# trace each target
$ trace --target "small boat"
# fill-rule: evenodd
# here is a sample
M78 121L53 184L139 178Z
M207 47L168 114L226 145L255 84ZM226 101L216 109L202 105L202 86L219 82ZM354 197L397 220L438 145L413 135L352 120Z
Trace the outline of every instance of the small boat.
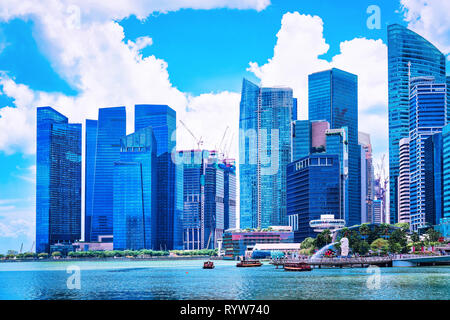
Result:
M295 262L293 263L285 263L284 266L284 270L287 271L312 271L312 267L309 265L303 262Z
M205 263L204 261L203 269L214 269L215 267L213 262L211 261L206 261Z
M258 267L262 266L262 263L260 261L256 260L242 260L235 265L238 267Z

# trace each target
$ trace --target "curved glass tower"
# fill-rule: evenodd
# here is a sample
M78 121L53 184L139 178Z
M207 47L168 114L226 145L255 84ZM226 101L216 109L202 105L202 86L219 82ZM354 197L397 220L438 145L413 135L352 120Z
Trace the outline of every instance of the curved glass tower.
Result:
M437 83L445 82L445 56L433 45L421 36L410 30L398 24L388 25L388 70L389 92L389 160L390 204L390 223L396 223L398 216L398 194L399 156L399 143L401 139L409 136L409 79L413 77L426 76L433 76Z
M240 135L239 139L240 159L240 228L265 228L271 226L287 225L286 200L286 168L291 159L291 125L293 101L293 91L289 88L261 88L244 78L240 107Z

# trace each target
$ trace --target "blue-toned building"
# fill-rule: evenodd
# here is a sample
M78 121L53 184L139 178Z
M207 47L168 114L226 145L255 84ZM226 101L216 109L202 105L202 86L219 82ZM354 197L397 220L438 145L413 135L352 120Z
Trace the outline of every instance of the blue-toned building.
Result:
M288 88L262 88L245 79L243 83L240 107L240 120L239 124L240 132L239 142L240 162L240 228L263 228L276 225L287 225L286 204L286 166L291 160L291 122L293 102L292 89Z
M184 249L205 249L217 248L218 240L222 240L223 231L233 223L233 218L229 214L235 214L236 198L234 173L232 168L219 161L215 152L204 150L190 150L186 151L179 151L179 156L183 158L184 183L183 244ZM228 206L228 217L225 216L225 207ZM225 178L228 174L228 186Z
M442 133L436 133L424 141L424 175L425 179L424 183L425 187L425 224L438 225L443 216L443 154Z
M298 120L298 100L297 98L293 98L292 116L292 121L294 121Z
M410 152L410 218L411 230L416 231L421 227L425 226L426 220L426 200L425 157L424 146L425 140L437 133L441 132L447 121L446 106L447 95L445 83L436 83L432 77L418 77L411 79L410 85L411 89L410 94L410 140L409 144Z
M157 248L166 250L181 249L182 245L182 219L183 211L181 199L183 191L180 183L176 180L183 174L179 171L183 168L177 167L172 158L172 152L175 152L176 144L176 111L166 105L135 105L135 131L151 126L153 130L156 140L157 145L158 179L158 193L157 200L158 204L157 229Z
M356 75L334 68L333 69L309 75L309 84L308 88L309 102L309 120L327 120L331 129L339 129L347 126L348 134L348 197L348 218L346 222L348 226L359 225L361 221L361 201L360 160L360 147L358 143L358 79Z
M69 245L81 238L81 168L82 128L81 124L74 124L68 123L68 118L50 107L38 107L37 113L36 183L36 252L50 252L50 247L57 244L64 245Z
M398 24L388 25L388 71L389 93L389 174L390 196L390 222L396 224L398 216L398 186L399 164L399 145L400 139L408 137L409 133L409 79L413 77L426 76L431 76L435 77L437 83L441 83L445 82L445 76L446 60L444 55L433 45L421 36L410 30Z
M85 229L85 236L84 238L87 243L91 241L90 235L92 217L93 195L94 178L95 166L95 158L97 142L97 130L98 120L91 120L87 119L85 123L85 223L84 227Z
M308 120L297 120L293 121L292 130L292 161L295 161L307 156L311 153L311 122Z
M443 128L442 135L442 142L443 146L442 157L443 165L442 169L443 171L443 175L442 179L443 183L442 187L443 189L442 197L443 203L443 210L442 219L441 224L446 220L447 226L450 221L450 124Z
M237 187L236 174L236 170L235 161L232 159L226 160L222 163L219 163L219 167L224 170L224 230L236 228L236 207L237 203L236 194Z
M339 159L340 171L340 208L339 215L335 217L339 219L344 219L345 221L349 221L349 208L348 185L348 153L348 131L347 127L344 127L340 129L330 129L326 131L326 150L327 154L331 154L338 155Z
M316 237L314 229L310 227L310 221L320 219L322 215L332 215L337 218L340 213L340 167L339 156L323 153L321 154L313 154L291 163L287 167L287 208L289 224L294 232L294 242L302 242L306 237Z
M94 178L94 183L92 193L92 216L90 229L86 232L90 241L100 241L111 242L113 234L113 201L114 163L120 160L120 139L126 135L126 112L125 107L114 107L110 108L100 108L97 127L97 136L95 156Z
M157 192L158 188L157 175L156 141L151 127L146 127L121 139L121 144L120 160L114 163L114 186L113 209L114 235L113 239L114 245L114 250L136 250L157 248L156 239L157 223L156 219L157 211Z

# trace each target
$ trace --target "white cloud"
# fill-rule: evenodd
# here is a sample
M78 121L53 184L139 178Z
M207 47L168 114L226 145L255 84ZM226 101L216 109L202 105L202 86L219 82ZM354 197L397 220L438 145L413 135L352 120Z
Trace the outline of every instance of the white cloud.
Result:
M299 117L304 119L308 118L308 100L307 95L308 75L314 72L321 71L334 67L339 68L358 75L359 95L359 129L371 135L376 158L387 151L387 46L380 40L372 40L364 38L356 38L352 40L341 42L340 47L340 53L332 58L331 63L318 57L328 52L329 47L323 36L324 23L320 17L300 14L296 12L285 14L282 19L281 28L277 35L278 39L274 49L274 55L267 63L261 66L255 63L250 63L249 70L261 79L262 85L285 85L294 89L294 96L299 97Z
M446 0L401 0L401 5L405 21L408 21L408 27L433 43L439 49L448 55L450 52L450 21L449 17L450 7L450 1Z

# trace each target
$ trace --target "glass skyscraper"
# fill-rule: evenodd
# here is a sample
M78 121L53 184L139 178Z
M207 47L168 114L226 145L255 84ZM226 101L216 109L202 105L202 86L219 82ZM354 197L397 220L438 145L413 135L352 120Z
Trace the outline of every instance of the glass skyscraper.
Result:
M297 120L293 122L293 127L292 134L293 132L292 143L292 161L296 161L304 157L309 155L311 151L311 122L308 120Z
M183 159L184 173L184 186L183 243L184 249L197 249L216 248L218 240L222 238L226 225L230 225L229 215L236 211L231 207L235 198L235 181L233 177L232 167L225 165L219 161L215 152L204 150L191 150L189 151L180 151L179 154ZM227 218L224 209L228 206Z
M240 228L265 228L270 226L287 225L286 204L286 166L291 160L291 122L293 102L292 89L288 88L261 88L244 78L243 83L240 107L240 120L239 124L240 132L239 142L240 162Z
M443 128L442 135L443 151L443 159L442 157L443 165L443 178L442 176L443 184L443 195L442 193L443 201L443 218L450 222L450 124Z
M91 241L99 241L99 236L112 238L113 232L113 201L114 163L120 160L120 139L126 135L126 112L125 107L115 107L113 108L103 108L99 109L99 114L97 132L94 175L94 182L92 194L92 213L91 228L89 237Z
M136 132L121 139L121 144L120 161L115 162L114 173L114 189L113 206L114 236L113 241L115 250L130 250L151 249L156 247L156 233L157 227L156 223L157 205L157 172L156 141L151 127L147 127Z
M87 119L85 125L85 191L85 241L90 243L91 239L90 235L92 218L93 192L94 180L95 158L97 142L97 130L98 120L91 120Z
M411 230L418 231L418 228L425 226L425 212L426 208L425 193L426 186L425 179L425 159L424 146L425 140L434 134L441 132L446 123L446 102L447 96L445 83L435 83L433 78L427 77L411 78L410 85L411 89L410 94L410 131L409 135L410 139L409 145L410 151L410 216Z
M36 252L49 252L52 244L70 244L81 238L81 157L82 129L81 124L68 124L68 118L50 107L39 107L37 112L36 187Z
M237 202L236 195L237 186L236 175L236 168L234 160L228 160L223 163L218 165L224 170L224 230L236 228L236 206Z
M176 126L176 113L173 109L166 105L135 105L135 130L137 131L146 127L152 127L156 140L157 145L158 179L158 193L157 200L158 204L157 229L157 249L171 250L172 249L180 249L182 230L182 219L183 209L181 205L181 201L177 200L181 195L180 185L177 181L177 177L181 176L179 169L174 162L171 155L175 151L176 143L176 138L175 134Z
M294 242L300 242L309 237L316 238L316 234L310 225L310 221L320 219L322 215L332 215L338 218L340 210L340 172L339 155L321 154L312 154L292 163L287 166L287 208L289 224L294 232Z
M442 133L436 133L424 141L424 161L425 209L425 223L431 225L438 225L443 216L443 154Z
M326 150L327 154L331 154L338 155L340 168L340 208L339 215L335 218L343 219L348 222L349 216L349 210L348 187L348 143L345 142L348 141L348 133L347 127L344 127L340 129L331 129L327 130L325 134L326 138Z
M361 187L360 174L360 147L358 143L358 79L356 75L334 68L333 69L309 75L309 86L308 90L309 100L309 121L324 120L329 122L331 129L339 129L343 127L347 127L348 133L348 148L349 153L348 166L349 170L348 179L348 199L349 203L347 225L351 226L360 224L361 220L361 196L360 191Z
M446 60L444 55L434 46L424 38L412 31L398 24L388 25L388 70L389 92L389 173L390 195L390 222L393 223L397 222L398 198L399 152L399 143L400 139L408 137L409 133L409 79L413 77L424 76L435 76L436 82L441 83L445 82L445 68Z

